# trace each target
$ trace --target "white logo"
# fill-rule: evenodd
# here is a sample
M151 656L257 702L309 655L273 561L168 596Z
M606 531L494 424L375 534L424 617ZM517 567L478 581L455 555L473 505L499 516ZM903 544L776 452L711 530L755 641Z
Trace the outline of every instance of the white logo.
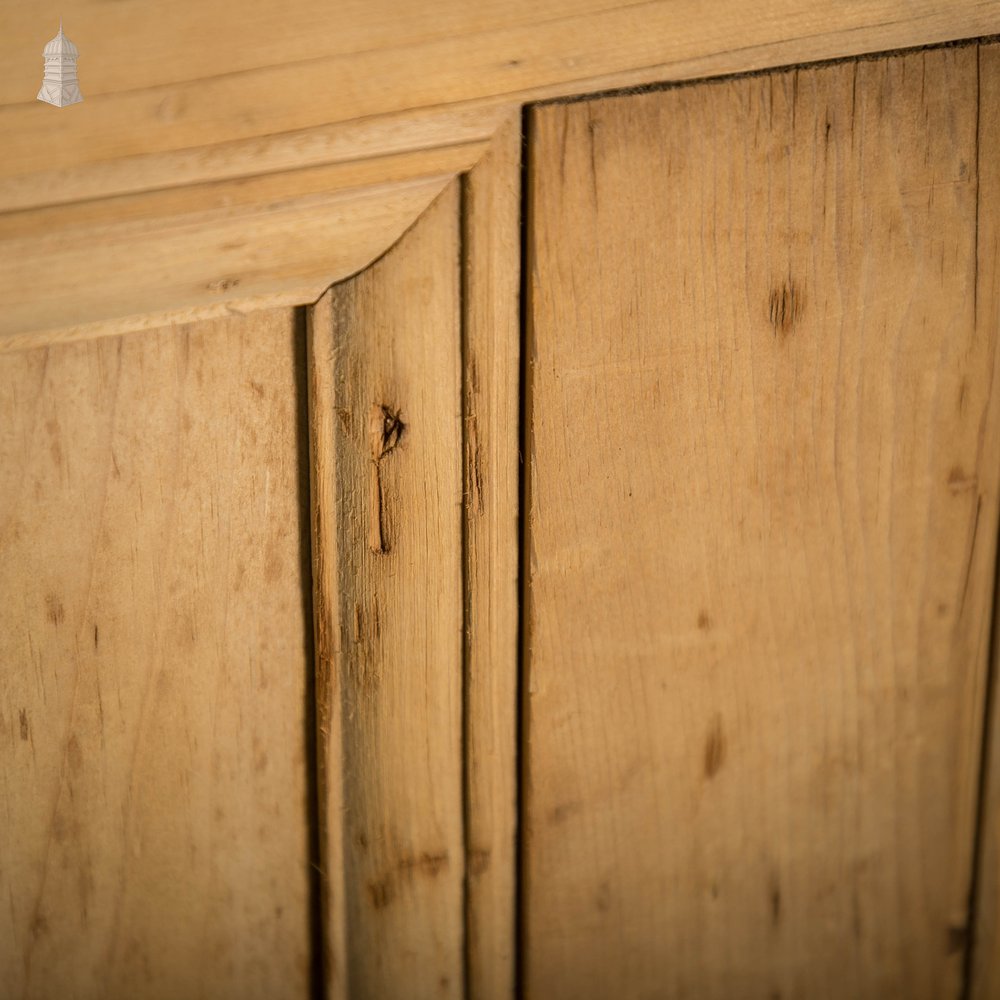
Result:
M61 19L59 33L45 45L43 52L45 69L43 82L37 99L59 107L65 106L79 102L83 99L78 86L76 63L79 54L75 45L64 35Z

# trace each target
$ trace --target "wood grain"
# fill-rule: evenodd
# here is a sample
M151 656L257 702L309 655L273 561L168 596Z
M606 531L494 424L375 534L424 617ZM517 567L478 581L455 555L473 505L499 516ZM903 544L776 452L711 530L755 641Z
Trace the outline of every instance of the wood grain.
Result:
M985 741L983 797L980 831L978 875L972 946L971 1000L1000 1000L1000 695L998 689L1000 648L995 620L994 625L993 671ZM981 45L979 54L978 199L978 270L975 302L977 327L986 339L1000 327L1000 136L1000 45ZM994 613L995 619L1000 613L999 607Z
M0 216L0 296L6 305L0 316L0 350L136 330L184 312L187 319L231 308L242 312L256 300L298 304L315 301L327 286L365 267L403 233L449 182L449 175L422 177L386 184L339 190L330 169L315 169L289 183L287 175L210 186L205 192L188 188L118 199L113 210L102 201Z
M0 133L7 138L0 176L6 178L153 153L164 153L437 107L457 110L472 102L502 99L512 103L628 85L717 74L982 35L1000 30L1000 3L956 0L946 5L925 0L859 0L847 7L816 0L771 0L755 5L729 0L706 9L701 0L487 0L474 6L457 0L408 5L395 0L351 0L333 7L315 0L300 0L277 8L263 0L234 4L229 0L212 0L194 7L150 0L139 9L86 0L21 7L7 0L0 65ZM41 70L41 49L55 31L60 14L80 52L79 72L85 103L70 114L35 101Z
M293 187L296 176L308 178L314 168L328 168L335 181L344 188L343 177L356 183L382 183L423 173L467 169L482 153L499 124L511 113L511 102L491 101L457 109L439 108L393 114L163 152L141 154L58 168L44 167L0 181L0 209L5 213L89 201L102 202L102 211L115 211L116 199L125 195L147 194L187 187L234 191L240 189L220 187L220 182L270 177L275 184L288 183L280 175L288 170Z
M997 326L994 305L977 315L977 49L972 46L765 75L641 95L539 108L532 113L529 227L529 585L526 610L525 989L528 997L768 996L826 998L957 997L964 964L998 507Z
M0 45L0 209L7 211L59 207L32 235L52 238L44 256L23 253L16 240L0 239L0 258L28 313L5 313L6 326L36 344L46 329L57 340L103 332L109 321L131 318L115 332L138 328L135 311L122 312L125 284L158 291L157 323L177 313L208 316L219 311L201 292L223 280L195 244L181 243L175 259L189 261L191 280L173 284L153 267L142 267L185 214L162 190L326 168L367 174L371 185L389 184L403 169L411 176L453 175L470 167L495 129L523 102L629 86L697 78L984 35L1000 30L1000 0L857 0L846 7L821 0L724 0L707 7L702 0L491 0L475 4L449 0L410 5L394 0L348 0L342 3L207 0L196 5L150 0L139 6L84 0L26 5L5 0ZM386 213L361 214L349 232L337 227L333 251L318 234L304 233L297 253L337 257L337 266L324 269L327 283L355 272L387 249L416 218L410 204L386 198ZM146 210L162 210L129 235L130 253L98 253L91 265L82 257L69 203L88 199L97 218L114 217L119 196L150 195ZM83 103L67 111L36 101L42 51L61 15L79 50ZM316 281L269 285L247 262L267 255L272 236L254 233L254 220L246 219L247 250L226 266L240 274L241 291L225 301L311 302ZM78 317L62 302L60 288L70 288L83 299ZM101 233L90 232L82 246L100 247ZM294 187L297 177L272 179ZM231 234L222 245L243 242ZM365 252L349 253L357 241Z
M357 277L330 289L310 311L310 424L314 435L313 508L319 723L328 987L333 998L458 997L463 994L462 580L461 557L462 506L458 184L452 183L411 231L383 258Z
M518 557L520 357L520 196L521 118L517 114L498 133L490 150L467 176L463 188L463 346L465 566L465 707L467 892L466 903L467 994L470 1000L497 1000L514 996L517 791Z
M0 361L0 777L3 815L0 838L0 993L19 998L307 997L310 961L305 770L305 683L310 667L303 597L304 491L300 481L298 359L293 310L287 310L5 356Z

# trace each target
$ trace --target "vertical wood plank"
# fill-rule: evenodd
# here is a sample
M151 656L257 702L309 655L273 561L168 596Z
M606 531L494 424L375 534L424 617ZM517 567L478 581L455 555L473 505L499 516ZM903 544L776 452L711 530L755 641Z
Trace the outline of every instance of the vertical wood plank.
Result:
M320 908L322 932L322 971L328 1000L348 999L347 888L344 848L343 702L346 686L342 681L341 613L338 564L338 497L336 421L337 405L333 376L335 363L334 294L331 288L307 312L308 415L310 466L310 524L311 528L315 659L316 776L320 855Z
M521 121L519 113L501 127L484 157L467 176L463 190L463 343L465 570L465 708L467 888L466 939L469 1000L497 1000L514 996L514 981L517 784L516 765L518 641L518 529L520 349L520 189Z
M23 998L305 997L309 994L308 849L305 779L305 681L310 668L301 571L308 544L299 448L300 422L294 313L288 309L0 357L0 899L0 993Z
M459 997L463 993L462 582L461 559L462 501L458 182L454 182L393 249L366 271L327 292L311 313L311 426L326 428L314 471L316 604L328 637L320 645L321 746L327 815L324 866L333 907L328 960L334 994L354 998Z
M985 741L983 799L980 826L980 848L976 894L976 922L972 935L971 1000L1000 1000L1000 693L997 688L1000 666L997 662L998 648L995 634L993 652L993 675ZM1000 44L979 46L978 211L978 267L976 293L976 322L980 338L989 339L1000 327ZM1000 615L1000 605L995 605L994 616Z
M528 997L766 996L942 998L959 994L966 941L973 834L997 519L996 321L976 320L976 48L970 46L537 109L531 121L530 211L528 692L526 728L526 988Z

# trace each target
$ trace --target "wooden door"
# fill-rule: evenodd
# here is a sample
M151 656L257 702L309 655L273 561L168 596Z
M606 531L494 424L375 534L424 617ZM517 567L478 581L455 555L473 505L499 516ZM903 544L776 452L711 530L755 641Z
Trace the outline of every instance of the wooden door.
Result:
M18 997L574 998L991 998L1000 996L1000 742L990 680L1000 461L997 385L1000 46L974 43L531 106L512 117L505 102L446 109L467 130L451 151L436 112L420 125L441 149L411 150L381 118L340 139L276 130L275 146L231 148L232 162L178 149L169 162L211 172L181 191L119 192L134 164L75 177L81 199L103 177L109 201L38 207L27 180L0 233L24 252L7 266L12 331L0 368L0 994ZM67 259L93 267L134 254L143 218L157 218L192 270L166 273L152 254L80 302L71 281L44 295L18 277L55 250L46 226L57 217L72 231ZM224 295L240 283L298 305L242 314ZM233 314L146 330L173 306ZM237 177L240 151L270 156L275 176ZM352 165L369 127L390 146ZM260 249L278 229L284 242L271 273ZM570 93L543 75L521 97ZM91 225L108 238L90 260ZM322 292L317 275L352 275Z

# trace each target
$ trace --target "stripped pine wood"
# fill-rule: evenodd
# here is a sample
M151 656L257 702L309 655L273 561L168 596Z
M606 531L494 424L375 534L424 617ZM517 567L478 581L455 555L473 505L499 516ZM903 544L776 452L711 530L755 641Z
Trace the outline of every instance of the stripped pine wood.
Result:
M497 1000L514 996L515 948L515 858L517 814L516 740L517 714L519 406L520 381L520 193L521 117L517 114L497 133L490 151L467 176L463 190L463 342L465 569L465 703L467 908L466 939L469 1000Z
M245 190L238 185L228 186L224 182L265 180L289 187L285 196L293 195L299 179L308 182L323 167L337 186L384 183L438 172L468 169L484 151L497 127L512 112L512 103L494 101L456 110L433 108L418 112L405 112L164 152L143 154L56 169L44 168L0 181L0 209L5 214L81 202L100 202L102 211L116 212L118 197L141 194L152 195L175 188L204 189L210 185L229 196ZM173 203L161 203L165 219L177 210ZM286 171L294 176L281 178Z
M276 283L281 290L267 294L231 299L224 293L222 300L183 308L170 308L158 313L146 313L53 328L44 328L0 338L0 354L13 353L69 343L142 331L154 331L167 326L182 326L227 317L250 314L258 311L296 305L302 302L317 299L327 286L312 280L293 280ZM215 287L223 289L228 278L221 278Z
M0 316L0 351L140 329L184 309L189 317L243 309L248 298L297 304L316 300L326 287L368 265L418 217L449 182L449 175L425 177L379 186L323 192L324 183L336 187L327 169L310 170L309 184L299 177L294 196L284 197L287 177L221 184L221 189L195 193L190 188L120 199L116 209L102 218L103 202L0 216L0 294L6 306ZM26 216L50 219L51 227L27 220ZM73 223L60 230L53 213Z
M383 258L351 281L332 287L310 312L310 424L316 433L313 503L315 589L323 842L327 906L327 980L332 997L457 997L463 994L462 655L462 514L458 184L452 183L410 232Z
M308 625L302 592L308 545L300 455L302 345L292 309L6 356L0 359L0 777L4 803L0 848L0 993L25 998L308 997L310 954L305 736Z
M985 741L983 796L979 835L979 859L972 947L970 1000L1000 1000L1000 695L998 689L1000 646L996 620L994 626L993 671ZM979 46L979 116L977 161L978 197L978 217L977 280L975 302L977 328L984 340L994 334L1000 326L1000 220L997 208L1000 203L1000 44ZM1000 615L999 605L993 617Z
M850 5L832 5L822 0L767 0L755 5L729 0L706 7L698 0L487 0L473 5L460 0L408 5L395 0L351 0L334 6L315 0L301 0L279 7L264 0L210 0L197 6L149 0L139 9L94 0L61 0L61 6L6 4L4 41L0 54L0 132L6 140L0 179L92 164L98 172L109 160L211 146L410 111L417 118L430 108L460 112L480 101L503 100L508 104L629 85L718 74L989 34L1000 29L1000 3L977 0L856 0ZM41 68L41 49L54 32L61 15L80 52L80 79L86 105L70 114L35 101ZM201 180L213 179L212 155L205 155ZM259 172L248 159L246 173ZM378 146L364 152L382 156Z
M238 201L241 181L281 188L286 202L303 197L297 188L325 175L336 186L345 171L377 189L397 179L454 175L471 167L509 111L528 101L666 81L677 81L985 35L1000 31L1000 0L856 0L847 6L819 0L724 1L707 8L703 0L496 0L408 5L395 0L352 0L334 5L308 0L277 6L264 0L206 0L196 5L150 0L138 7L95 0L67 0L59 7L7 1L0 47L0 210L26 213L14 221L45 253L24 252L17 239L0 235L0 299L13 287L18 302L0 315L0 336L20 336L22 345L141 329L128 289L149 289L155 323L219 314L219 303L313 303L315 290L355 273L386 250L423 210L385 192L360 192L348 227L328 219L291 248L281 241L291 227L305 230L324 212L304 210L265 232L251 216L211 245L179 238L176 230L193 225L188 206L211 184ZM42 50L61 15L79 50L84 105L58 110L36 100ZM78 228L79 206L99 220L116 218L123 199L138 199L147 218L127 233ZM279 274L268 278L253 266L265 258ZM72 286L82 297L77 312L63 295ZM372 194L383 199L385 212L366 212ZM310 268L330 260L320 274L301 270L311 248ZM171 281L170 268L184 269L186 280ZM178 199L163 193L191 187Z
M997 522L998 423L995 282L977 304L977 58L973 45L536 109L529 138L528 494L524 834L524 986L527 997L770 996L823 998L958 997L964 960Z

